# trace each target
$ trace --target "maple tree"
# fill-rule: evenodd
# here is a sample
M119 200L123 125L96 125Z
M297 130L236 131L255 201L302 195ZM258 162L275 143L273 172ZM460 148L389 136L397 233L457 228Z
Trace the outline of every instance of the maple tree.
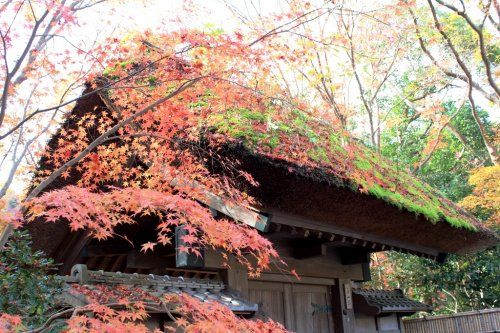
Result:
M455 218L456 211L444 201L444 211L434 206L435 192L389 167L384 159L347 138L347 132L361 131L367 142L380 152L384 151L383 131L417 119L431 119L431 130L422 137L428 142L419 160L411 162L417 171L424 169L451 132L459 140L463 135L453 127L460 114L469 104L492 162L496 163L494 146L485 130L471 91L487 92L492 103L499 103L486 84L490 84L491 66L483 57L486 38L468 23L476 33L481 59L487 76L479 81L450 71L433 60L431 65L441 70L451 81L443 83L436 75L421 81L429 68L420 65L416 75L407 70L418 51L412 43L431 59L426 42L453 50L446 34L456 32L439 29L441 16L423 10L421 5L411 2L394 2L373 13L355 11L345 4L291 1L283 13L262 18L247 34L183 30L162 34L142 33L125 40L107 39L105 50L95 48L102 68L77 78L88 82L84 96L99 96L107 105L76 115L69 115L54 141L49 144L42 158L43 168L37 171L33 185L23 204L24 215L29 221L43 220L49 223L62 219L67 220L72 230L84 229L99 240L119 236L115 230L121 225L137 223L136 216L151 215L159 218L156 239L142 245L143 252L171 242L168 231L182 224L187 230L185 251L197 251L197 245L216 248L233 255L256 276L280 258L270 242L248 227L228 220L215 220L209 210L195 200L206 190L226 198L229 205L250 205L253 201L237 182L245 182L257 187L251 176L239 170L237 162L223 158L218 151L227 144L243 142L262 153L306 166L320 166L351 180L356 188L436 221L443 216L456 226L474 228L467 222ZM105 330L142 331L146 328L135 320L145 317L145 305L139 302L114 304L108 300L95 301L86 307L57 314L47 325L60 318L68 319L69 330ZM176 323L189 331L207 330L211 327L232 328L243 331L281 331L281 327L273 322L243 321L215 303L208 307L188 298L181 298L178 311L184 314ZM7 106L2 109L10 126L2 136L21 143L23 124L40 112L57 112L65 103L32 112L29 100L23 117L7 117ZM455 79L463 82L452 113L439 102L441 91L454 88ZM391 94L399 98L396 104L405 106L403 120L390 117L395 108L387 108ZM74 12L55 1L54 8L64 23L72 23ZM3 99L8 100L16 91L6 67ZM36 72L33 65L27 66L21 84L42 75L44 68ZM2 315L2 326L7 329L21 325L18 317ZM404 195L386 190L401 182L406 185ZM344 98L354 87L358 92L353 102ZM69 183L75 179L74 184L60 188L54 187L55 180ZM367 119L368 126L355 126L359 118ZM333 21L334 31L320 29ZM345 66L337 66L339 49ZM52 69L54 63L34 57ZM402 76L411 76L410 84L398 79ZM221 170L215 174L211 168L214 163ZM91 312L97 315L93 318L84 315ZM425 36L421 20L426 22Z
M369 285L376 288L399 288L412 297L432 305L436 314L447 314L486 308L498 307L498 285L497 281L500 246L465 256L450 255L444 264L440 264L410 255L392 252L372 254L372 280ZM442 141L430 158L417 172L420 177L454 201L464 205L465 199L478 206L468 207L493 230L498 230L498 219L494 219L494 210L491 204L495 199L494 190L498 182L494 176L495 166L478 167L490 159L468 105L466 104L461 111L450 121L449 126L462 135L447 131L442 132ZM413 110L408 110L407 105L399 103L399 98L394 98L391 117L402 117L401 122L382 133L383 147L382 153L392 157L403 165L412 165L419 160L418 152L424 149L426 142L422 139L429 129L432 120L422 117L414 117ZM495 124L489 120L487 112L479 108L478 112L488 131L493 136ZM452 101L443 101L442 106L446 114L452 114L457 111ZM471 174L477 174L479 183L477 188L464 181ZM483 208L477 204L483 203L488 204ZM406 128L414 128L410 132Z
M484 143L490 154L490 162L496 164L497 144L488 132L479 114L480 108L492 111L498 108L499 97L495 77L498 60L498 49L495 43L498 16L492 1L466 2L460 1L459 6L445 1L390 1L382 4L370 2L357 2L289 1L280 4L282 9L276 13L263 12L255 1L246 0L248 11L239 10L228 2L227 5L253 34L261 34L268 29L275 37L264 41L272 54L274 76L286 89L289 96L299 96L320 109L316 114L327 122L339 124L377 150L381 150L380 134L383 130L392 126L389 101L396 95L401 103L416 111L413 117L429 118L433 123L425 139L428 144L422 152L420 160L411 168L418 169L425 165L443 140L443 131L450 132L459 137L464 135L450 127L450 121L455 115L446 115L439 102L447 94L454 94L457 107L468 102ZM412 79L412 84L401 84L401 76ZM277 21L277 29L271 29ZM289 24L289 18L295 19Z
M63 127L56 145L48 148L43 162L47 168L39 170L34 186L23 205L28 221L42 217L48 224L62 218L68 221L72 230L88 229L93 237L105 239L116 235L115 228L120 224L136 223L135 216L154 215L159 219L157 241L143 244L142 251L153 250L156 244L170 243L168 232L174 226L183 224L188 233L183 237L188 246L180 250L196 252L195 244L221 249L232 255L255 276L279 258L269 241L247 226L224 220L215 220L209 209L197 202L198 189L190 185L192 181L235 202L243 203L252 201L249 197L232 186L235 174L251 182L251 177L227 162L220 164L224 171L219 177L213 177L206 166L207 158L218 158L206 155L207 148L199 142L201 134L214 145L220 141L220 136L209 134L214 115L232 109L266 110L272 103L272 99L262 97L260 80L264 83L266 78L252 70L261 60L260 51L251 51L241 40L241 36L210 35L194 31L182 31L163 35L138 36L126 44L117 41L107 46L111 51L107 70L89 77L94 92L105 93L101 97L112 101L107 110L92 110L76 119L69 117L68 122L75 121L77 126ZM112 327L128 331L135 327L134 317L115 315L110 306L105 304L92 304L89 309L98 314L99 324L89 319L84 324L94 326L96 330ZM55 179L76 176L80 179L75 186L69 186L43 193ZM273 322L266 323L251 321L244 325L260 330L276 326ZM68 321L69 329L82 330L82 320L74 316ZM267 84L269 95L275 95L276 87ZM237 322L228 311L221 311L225 317ZM130 163L131 156L141 163Z

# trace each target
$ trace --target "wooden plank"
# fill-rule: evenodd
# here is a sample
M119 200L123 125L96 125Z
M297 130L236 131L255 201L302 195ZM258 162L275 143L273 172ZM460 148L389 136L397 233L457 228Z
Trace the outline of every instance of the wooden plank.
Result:
M232 202L214 194L207 190L199 182L192 180L182 180L174 177L170 184L175 187L182 189L183 188L190 188L196 190L193 192L198 194L195 199L206 205L231 218L236 221L244 223L263 232L267 231L269 227L269 221L268 217L262 214L253 208L249 207L244 207L236 203Z
M295 318L295 330L298 332L305 332L328 333L333 331L333 323L331 319L332 310L330 293L327 286L300 284L292 284L293 299Z
M126 256L126 267L134 269L153 269L157 267L167 267L168 265L169 259L161 256L159 256L153 253L142 253L135 251L129 251Z
M370 252L363 248L342 247L338 249L342 265L361 264L370 262Z
M288 283L284 283L283 285L284 293L284 302L285 326L288 330L292 331L296 331L295 316L296 316L293 305L293 299L292 284Z
M249 286L249 296L248 294L249 301L257 303L259 305L259 309L256 315L257 318L264 319L270 318L286 326L285 318L284 291L284 283L278 283L254 281L250 281Z
M279 274L269 273L263 273L258 277L250 279L253 281L263 281L276 282L299 283L303 283L311 285L335 285L335 279L327 278L316 277L300 276L300 281L292 275Z
M303 228L316 231L317 232L324 232L369 242L384 244L382 250L386 247L394 247L411 250L420 253L435 256L439 254L438 250L434 249L407 243L387 238L365 233L361 233L335 226L334 224L329 224L316 221L285 213L274 209L269 210L270 219L268 222L273 223L277 223L295 228Z
M500 309L498 308L484 310L472 311L448 315L429 316L422 318L415 318L403 320L404 331L407 333L436 332L494 332L500 331Z
M106 243L103 244L100 242L96 244L89 244L87 247L87 255L90 257L94 256L109 255L119 255L126 254L134 248L128 243L120 242L110 243L112 244Z
M224 282L229 290L239 292L243 297L247 297L249 290L248 279L248 275L247 270L243 267L237 267L235 263L230 269L223 271L222 276Z
M316 239L311 240L305 239L306 240L301 239L294 242L293 245L293 258L298 259L304 259L321 256L323 255L322 246L321 242Z
M326 254L316 257L312 257L306 260L293 259L293 249L287 244L274 242L275 248L286 263L290 269L294 268L300 277L307 277L328 278L332 279L337 278L348 278L352 280L363 280L362 268L361 265L341 265L340 258L337 248L333 247L325 246L324 250ZM271 264L271 269L267 273L275 273L279 275L283 275L283 271ZM291 281L297 281L294 277Z
M127 255L126 255L121 254L117 256L112 266L111 267L110 271L115 272L115 271L119 271L124 265L126 263Z
M90 240L89 235L90 234L88 230L82 231L77 232L74 241L72 241L68 249L64 251L61 257L63 260L63 264L60 268L60 274L65 275L69 274L73 265L77 264L83 257L83 251L84 247L88 244Z
M314 285L299 283L295 283L260 281L251 280L249 283L249 300L259 303L261 313L260 318L264 318L269 317L283 324L289 331L303 332L328 333L333 332L332 307L330 291L330 287L326 285Z

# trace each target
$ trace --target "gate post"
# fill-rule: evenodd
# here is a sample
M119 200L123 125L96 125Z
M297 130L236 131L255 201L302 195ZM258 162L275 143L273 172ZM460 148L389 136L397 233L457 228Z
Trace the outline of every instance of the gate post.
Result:
M334 328L334 333L355 333L355 322L352 298L351 280L347 279L335 279L335 284L332 288L332 297Z

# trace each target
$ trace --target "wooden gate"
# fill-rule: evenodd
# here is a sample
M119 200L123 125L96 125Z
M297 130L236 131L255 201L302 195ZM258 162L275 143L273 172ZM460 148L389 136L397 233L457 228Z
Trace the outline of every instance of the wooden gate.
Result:
M330 287L325 285L297 284L278 282L256 281L249 281L249 300L259 304L259 310L258 317L264 318L270 318L281 323L288 329L300 333L329 333L333 332L333 325Z

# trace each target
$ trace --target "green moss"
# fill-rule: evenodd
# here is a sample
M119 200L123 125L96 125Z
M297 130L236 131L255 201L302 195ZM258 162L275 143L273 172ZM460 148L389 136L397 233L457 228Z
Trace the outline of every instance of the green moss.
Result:
M341 139L339 135L336 133L332 131L330 131L329 138L329 147L331 151L335 154L342 156L346 156L347 152L342 145Z
M282 142L279 138L295 137L306 151L310 160L315 162L322 166L332 165L331 173L335 170L346 170L341 173L331 175L343 180L352 190L367 189L369 194L382 200L394 206L424 217L432 223L444 221L455 227L474 230L473 226L455 210L452 204L440 199L440 194L428 185L407 173L403 168L392 165L389 161L362 144L351 141L329 128L320 127L310 119L308 115L298 110L294 110L284 119L274 120L273 116L275 112L272 107L262 112L245 108L233 108L221 113L211 115L208 122L220 132L234 138L240 139L251 149L258 149L267 146L279 155ZM203 108L207 103L203 100L190 106ZM356 156L353 162L348 156Z
M367 160L363 159L362 159L358 157L355 162L355 165L360 169L365 171L370 170L372 169L372 165Z
M477 228L469 222L465 220L452 217L448 216L446 216L445 219L449 224L453 226L459 228L463 228L472 231L477 231Z
M279 144L279 136L275 135L274 135L270 137L269 140L268 144L271 149L275 149Z
M313 160L317 162L328 163L329 161L329 159L326 151L323 147L319 147L317 146L312 149L308 150L308 156Z
M395 206L401 209L405 209L413 213L423 215L433 223L437 223L441 219L442 213L440 209L434 205L430 205L416 202L405 197L399 193L391 191L387 189L383 188L379 185L374 185L369 189L369 193L376 197L394 205Z
M152 86L157 85L155 84L159 81L158 80L157 78L153 76L149 76L148 78L148 82L150 86Z
M293 128L288 126L285 124L281 122L279 123L278 124L278 130L284 133L288 134L293 132Z
M235 109L229 109L224 113L212 115L210 120L214 127L220 132L226 134L235 139L242 139L243 141L251 146L267 142L271 146L276 147L279 142L276 138L272 138L269 133L263 132L255 129L254 125L261 124L267 121L267 115L263 113L244 108L237 108Z

